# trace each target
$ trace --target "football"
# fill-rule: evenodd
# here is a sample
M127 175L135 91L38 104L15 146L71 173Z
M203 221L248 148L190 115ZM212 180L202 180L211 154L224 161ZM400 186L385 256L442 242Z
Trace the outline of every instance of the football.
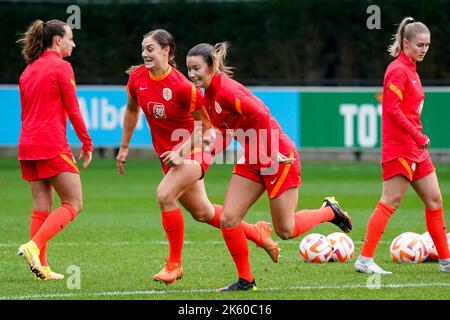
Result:
M336 232L326 236L332 246L333 250L329 261L340 262L346 262L353 258L354 252L355 252L355 248L354 244L352 240L349 236L344 233L340 232Z
M391 244L390 248L390 252L392 259L396 262L415 263L419 263L424 262L428 255L427 245L420 235L415 233L410 232L406 232L401 234L394 239Z
M328 262L331 256L333 250L330 241L323 235L316 233L312 233L303 238L301 242L300 241L299 252L301 256L305 262L318 263L323 263Z
M432 239L429 233L430 232L426 232L421 235L421 236L427 245L428 253L427 261L434 261L438 260L438 256L436 248Z

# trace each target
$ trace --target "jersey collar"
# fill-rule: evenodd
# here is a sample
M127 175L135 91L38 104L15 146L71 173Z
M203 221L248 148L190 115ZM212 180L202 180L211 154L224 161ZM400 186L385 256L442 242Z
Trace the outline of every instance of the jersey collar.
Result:
M156 81L160 81L164 79L171 73L172 69L172 68L169 64L169 67L167 71L161 75L157 77L153 76L149 70L148 72L149 76L152 80Z
M41 55L44 56L48 56L52 55L58 57L62 59L62 54L57 51L53 50L47 50Z
M412 62L408 56L402 51L401 51L399 56L398 57L398 58L402 63L408 67L413 70L416 70L416 64Z

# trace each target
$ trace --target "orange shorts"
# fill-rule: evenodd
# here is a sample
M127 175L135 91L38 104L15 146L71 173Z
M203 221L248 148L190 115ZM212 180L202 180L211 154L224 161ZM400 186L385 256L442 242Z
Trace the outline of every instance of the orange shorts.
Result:
M200 179L199 180L203 179L205 174L209 167L212 163L214 159L214 158L211 154L204 152L200 151L196 152L195 151L188 156L186 156L186 161L184 162L188 164L191 163L200 164L200 165L202 169L202 175ZM166 165L161 161L162 168L165 175L172 168Z
M390 179L396 175L402 175L406 177L409 181L413 181L418 180L427 176L431 173L435 171L434 165L429 157L427 159L419 163L417 163L405 158L399 158L386 162L382 164L382 172L383 180L385 181Z
M299 155L296 151L293 151L289 154L285 154L288 158L294 156L296 160L293 164L279 164L278 171L272 175L261 175L261 169L257 166L245 163L240 163L236 164L233 173L241 176L261 184L265 186L270 199L276 198L288 189L301 186L301 167Z
M22 178L27 181L32 181L50 178L63 172L67 172L80 173L74 158L72 154L60 154L60 155L50 159L38 160L20 160L21 169L22 173Z

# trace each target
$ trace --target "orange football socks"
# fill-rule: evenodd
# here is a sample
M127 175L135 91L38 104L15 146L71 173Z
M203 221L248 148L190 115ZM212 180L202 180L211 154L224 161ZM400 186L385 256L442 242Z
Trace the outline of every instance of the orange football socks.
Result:
M168 262L172 262L181 263L182 257L182 253L184 238L184 218L180 207L170 211L161 211L162 217L162 223L168 239L169 245L169 257Z
M221 205L213 204L214 208L214 215L212 219L208 222L207 223L212 226L216 228L220 229L220 218L222 214L223 208Z
M389 220L396 208L391 207L383 202L379 201L368 222L366 234L365 239L360 255L367 258L372 258L374 255L377 246L385 230Z
M40 249L44 248L48 241L57 234L76 217L77 211L71 206L67 204L62 204L61 206L49 215L40 228L36 233L31 240L35 242L38 248Z
M446 230L445 222L442 208L435 209L431 209L425 208L426 225L429 233L435 245L436 249L438 253L439 259L445 259L450 258L450 253L448 245Z
M34 209L33 209L31 214L30 225L30 239L32 239L39 230L49 215L50 214L49 212L45 212ZM46 245L44 245L40 250L40 261L42 266L48 266L48 263L46 259Z
M295 223L295 227L294 231L293 238L295 238L304 233L308 231L318 224L325 222L330 221L334 218L334 213L331 207L324 207L314 210L301 210L294 214Z
M246 238L251 241L256 243L258 238L258 231L255 225L254 224L250 224L242 220L241 224ZM216 228L220 229L220 218L222 214L223 210L223 206L215 204L213 204L215 212L213 218L208 222L207 223Z
M251 270L249 259L249 253L247 241L246 237L244 233L242 225L238 225L240 226L229 228L222 228L222 234L229 251L233 259L237 269L239 278L245 279L250 282L254 280Z

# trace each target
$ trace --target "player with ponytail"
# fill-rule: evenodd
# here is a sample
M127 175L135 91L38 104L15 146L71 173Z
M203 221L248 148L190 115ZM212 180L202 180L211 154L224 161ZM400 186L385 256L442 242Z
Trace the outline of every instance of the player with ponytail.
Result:
M23 257L33 273L39 278L47 280L61 280L65 276L53 272L49 267L46 254L47 242L73 220L82 209L82 189L79 170L66 137L67 118L69 118L82 145L81 152L78 160L85 158L81 167L85 168L91 163L93 146L80 111L76 94L74 73L70 63L62 59L70 56L75 47L72 30L67 24L59 20L42 21L38 20L31 24L19 42L22 46L22 55L27 65L20 77L19 82L21 105L21 127L18 150L23 179L29 182L33 203L30 226L30 241L20 246L18 254ZM52 212L53 190L57 192L61 200L61 206Z
M382 269L373 260L376 248L387 226L389 219L398 207L409 186L412 186L423 202L427 229L436 247L439 258L441 272L450 272L450 253L448 248L442 198L436 173L428 151L430 140L428 136L422 132L422 124L420 119L424 104L424 93L419 76L416 70L418 62L422 62L430 47L430 32L426 25L408 16L402 20L388 50L391 56L396 58L387 68L384 77L382 107L382 157L381 161L383 185L381 198L369 219L364 243L360 255L354 265L356 271L364 273L374 273L383 274L392 273Z
M202 150L202 145L191 143L190 136L202 137L211 127L209 118L203 106L203 95L175 66L175 39L169 32L163 29L158 29L145 34L141 45L143 65L132 67L127 71L130 75L127 86L128 100L124 121L121 145L116 160L117 167L120 174L124 174L131 138L139 118L140 110L144 112L151 131L153 146L160 159L164 176L157 188L157 197L161 212L162 224L167 236L169 245L169 256L163 269L153 276L153 280L169 284L183 277L182 254L184 239L184 218L178 202L189 212L195 220L206 223L216 228L220 228L221 205L211 203L207 196L203 178L212 161L211 155ZM247 238L266 250L276 263L278 257L278 246L271 238L268 223L261 221L256 224L242 223Z
M254 290L256 286L249 262L249 249L240 223L250 208L266 190L269 198L271 215L276 233L283 239L292 239L310 230L319 223L330 221L347 233L352 229L351 219L339 206L334 197L325 197L321 208L314 210L303 210L296 212L298 197L298 188L301 183L300 159L294 143L283 131L279 124L271 115L267 106L242 85L231 78L232 68L224 65L229 43L223 42L215 45L204 43L196 45L187 53L187 63L188 73L195 86L205 88L205 105L212 123L224 136L231 135L240 143L244 150L244 155L236 165L229 183L224 201L223 212L220 222L224 239L238 272L238 281L219 290L222 291Z

